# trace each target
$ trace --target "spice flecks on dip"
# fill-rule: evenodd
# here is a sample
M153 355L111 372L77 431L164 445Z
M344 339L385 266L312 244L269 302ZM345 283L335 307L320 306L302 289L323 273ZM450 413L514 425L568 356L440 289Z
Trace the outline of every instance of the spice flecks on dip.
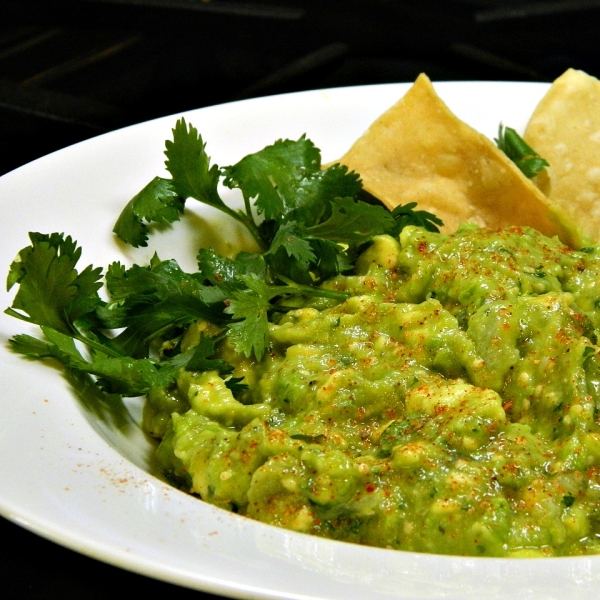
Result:
M450 236L407 226L398 239L382 235L358 258L355 275L338 277L324 285L353 294L342 304L318 298L289 312L270 326L271 351L259 362L237 355L225 341L219 351L250 386L236 399L216 372L184 373L173 388L151 391L145 410L145 426L163 439L158 454L172 479L206 501L268 523L340 540L411 551L488 556L548 556L598 552L600 527L600 428L595 417L600 400L600 362L595 348L600 312L597 306L600 252L589 247L579 252L525 227L490 232L466 225ZM189 344L197 343L207 328L203 322L188 330Z

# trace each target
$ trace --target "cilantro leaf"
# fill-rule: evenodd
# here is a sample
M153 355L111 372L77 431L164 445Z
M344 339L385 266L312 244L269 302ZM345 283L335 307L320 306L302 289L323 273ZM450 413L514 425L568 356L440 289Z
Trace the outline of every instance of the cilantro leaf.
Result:
M336 243L326 239L318 238L310 238L311 246L318 258L316 263L312 267L315 281L320 282L353 269L353 264L348 257L348 253L353 247L346 249Z
M244 377L232 377L233 367L224 360L216 358L212 358L216 352L216 347L215 340L209 337L202 337L198 345L180 354L169 360L171 365L191 371L206 371L217 370L220 376L224 379L226 386L234 393L241 392L247 389L247 385L242 383Z
M137 360L130 357L114 357L101 355L90 361L86 360L77 349L72 337L47 327L42 327L42 331L48 339L42 340L26 335L18 335L10 341L12 348L16 351L27 356L40 359L55 358L62 362L66 367L96 376L98 386L107 393L115 393L126 396L138 396L147 393L151 387L168 385L174 382L179 370L166 363L158 365L149 359Z
M393 236L397 236L405 226L410 225L422 227L428 231L433 232L439 232L439 227L443 226L443 221L433 214L423 210L414 210L417 206L417 202L412 202L404 205L399 205L392 211L391 215L394 220L394 225L387 233Z
M29 357L38 359L49 358L54 358L63 363L68 363L70 360L71 352L66 352L58 346L47 341L25 334L18 334L8 341L14 351Z
M301 254L299 258L291 257L283 247L279 247L275 253L268 252L265 256L274 279L278 279L290 283L296 283L305 286L313 286L327 279L352 268L348 261L345 248L336 243L328 240L305 235L304 237L314 258L309 262L303 259Z
M335 164L326 169L316 171L303 181L301 187L301 202L298 202L297 206L286 215L287 220L296 220L304 226L309 227L321 222L329 217L331 209L330 202L337 198L350 197L356 197L362 190L362 183L358 174L354 172L349 172L345 165Z
M95 354L113 357L120 357L118 350L104 345L106 339L102 332L93 330L100 324L97 313L105 305L99 296L101 270L88 266L79 274L75 268L81 255L81 250L71 238L58 233L48 234L30 233L32 245L23 249L11 267L7 285L9 289L16 284L20 285L11 307L4 311L9 315L39 325L49 338L52 345L50 350L29 338L19 338L12 344L15 349L31 356L48 353L69 366L73 361L78 365L86 362L75 345L75 340L84 343Z
M331 298L342 301L348 298L346 293L300 285L292 281L288 285L278 286L270 286L262 279L254 274L240 275L240 279L247 285L245 289L233 291L224 312L232 316L232 321L227 326L227 336L237 351L249 358L253 353L257 360L261 360L269 345L268 331L269 327L268 314L272 307L271 300L279 296L290 295L305 295ZM287 282L287 277L281 278Z
M178 120L173 131L173 141L167 139L165 153L167 159L165 163L167 169L172 176L172 184L174 189L181 198L186 199L191 197L217 209L223 212L244 225L260 247L264 245L259 235L258 230L249 206L246 206L246 212L234 210L225 204L218 193L218 187L221 177L221 169L216 165L211 166L209 158L205 150L206 145L195 127L186 124L183 118Z
M100 281L102 270L88 265L80 274L75 268L81 255L81 250L71 238L57 233L50 235L30 233L31 246L22 249L11 266L7 283L7 290L17 283L19 287L11 308L6 310L8 314L41 326L47 326L67 334L72 334L78 331L77 324L85 325L85 320L103 303L97 292L102 285Z
M148 227L146 223L171 223L177 221L184 209L184 201L175 191L171 181L157 176L146 186L124 207L112 231L123 241L135 247L147 247L148 233Z
M228 389L234 394L242 392L248 389L250 387L246 384L242 383L244 379L243 377L238 377L230 376L225 379L225 384Z
M208 337L202 337L198 345L191 350L191 355L185 366L186 370L191 371L199 371L218 370L221 375L227 375L231 373L233 369L228 363L221 359L210 358L215 354L216 349L214 340Z
M223 313L225 296L221 290L202 284L197 277L183 272L175 260L160 261L156 256L148 267L133 266L127 270L117 263L112 265L107 274L107 286L113 301L96 312L106 328L125 328L118 336L104 343L119 353L139 358L148 356L151 342L158 337L169 335L174 329L186 326L199 319L205 319L214 323L223 324L229 320Z
M297 206L302 182L309 174L316 172L320 169L320 153L313 143L303 136L296 142L289 140L280 140L258 152L245 156L236 164L224 169L225 176L224 183L228 187L241 189L245 198L255 198L255 205L258 211L267 220L279 220L290 210Z
M369 241L373 235L382 233L393 227L394 221L389 212L381 206L372 205L349 198L335 198L329 202L328 216L321 222L311 227L305 227L293 221L281 225L272 240L270 249L265 255L274 277L284 280L288 279L304 285L310 285L337 275L353 267L346 252L355 245Z
M167 386L175 382L179 370L174 368L167 363L156 363L149 359L135 359L131 357L107 357L93 361L85 371L97 377L98 384L101 389L108 393L132 397L144 395L148 393L151 388Z
M292 221L280 226L272 241L267 255L273 255L278 252L283 251L287 257L294 259L301 265L301 268L307 268L310 263L315 261L316 257L311 247L309 240L304 237L296 222Z
M216 165L210 166L210 160L205 150L205 144L195 127L186 124L185 119L181 118L177 122L173 130L173 140L167 140L165 154L167 158L165 165L172 177L172 185L178 195L185 199L191 197L216 208L226 211L230 211L218 194L217 187L220 177L220 168Z
M389 212L381 206L373 205L346 197L347 198L337 198L331 201L332 209L330 217L325 221L307 229L307 233L312 236L340 243L361 243L369 240L372 236L383 233L391 228L393 224L393 220Z
M303 135L298 141L280 140L258 152L248 155L236 164L224 169L224 184L231 188L239 188L247 199L254 198L256 208L266 221L274 220L281 224L287 221L297 221L301 224L312 225L321 220L328 208L329 201L339 196L355 196L362 187L359 176L354 173L349 173L347 167L337 164L322 171L320 150Z
M249 357L253 354L260 361L268 346L268 309L271 298L277 293L270 289L265 282L253 275L241 276L246 285L247 289L234 292L225 311L236 321L228 326L228 337L237 351Z
M160 337L171 337L174 329L188 326L197 320L206 318L209 308L200 299L176 294L171 296L167 300L142 302L131 306L129 312L122 320L125 330L107 343L110 347L123 354L139 358L149 356L151 342Z
M241 252L233 259L219 255L212 249L200 249L197 256L199 272L202 278L226 293L236 290L245 288L246 284L239 278L243 275L254 274L262 279L266 278L266 266L263 255L245 252Z
M524 141L514 129L500 124L499 127L498 137L495 141L499 149L503 151L516 165L527 178L532 178L545 168L549 166L548 162L544 159Z
M185 295L194 295L198 297L205 297L208 302L217 302L220 296L212 289L202 285L200 277L183 271L175 260L161 260L155 255L149 265L145 267L134 265L127 270L118 262L110 265L106 277L107 287L113 301L135 298L139 295L149 295L156 294L158 298L164 298L173 293L181 293Z

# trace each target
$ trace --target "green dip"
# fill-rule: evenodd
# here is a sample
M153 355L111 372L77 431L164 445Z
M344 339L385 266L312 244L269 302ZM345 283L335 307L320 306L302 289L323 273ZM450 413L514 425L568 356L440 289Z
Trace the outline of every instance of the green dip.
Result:
M315 298L286 313L270 326L271 350L260 363L235 354L226 342L218 350L250 387L234 396L217 372L181 373L176 389L152 389L145 404L145 429L162 440L157 453L168 478L205 501L270 524L338 540L409 551L464 555L523 557L600 553L600 360L596 344L600 321L600 248L575 251L528 228L515 228L491 232L468 226L449 236L410 226L396 239L380 235L357 261L355 274L330 280L324 286L352 294L343 304ZM214 326L199 322L185 334L188 347L214 332Z

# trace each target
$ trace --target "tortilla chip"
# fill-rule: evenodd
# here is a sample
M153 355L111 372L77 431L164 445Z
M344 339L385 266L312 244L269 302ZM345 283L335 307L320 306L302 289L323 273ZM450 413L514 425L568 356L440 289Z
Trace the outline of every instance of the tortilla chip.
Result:
M422 74L404 96L393 106L378 118L339 161L360 174L365 189L391 209L400 204L416 202L419 209L433 212L444 221L444 231L453 232L462 222L472 222L491 229L512 225L529 225L549 236L557 235L566 243L573 243L574 237L568 226L563 224L544 195L493 142L456 117L439 97L426 75Z
M564 211L590 241L600 242L600 81L581 71L569 69L554 82L533 113L524 133L524 140L548 161L549 199Z

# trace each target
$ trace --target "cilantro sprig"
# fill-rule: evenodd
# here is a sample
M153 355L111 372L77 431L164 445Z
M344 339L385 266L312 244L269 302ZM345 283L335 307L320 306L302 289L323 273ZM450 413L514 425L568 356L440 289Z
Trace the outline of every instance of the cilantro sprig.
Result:
M12 306L6 313L40 327L43 338L22 334L10 340L14 350L32 358L59 360L67 369L90 374L106 392L130 396L145 394L153 387L174 384L180 370L218 370L235 393L245 388L242 380L233 374L234 368L219 357L219 344L226 338L239 354L260 360L269 349L268 327L273 314L285 309L286 297L321 297L342 302L348 294L320 286L323 281L352 269L355 256L378 234L397 235L405 225L418 225L434 232L442 221L410 203L390 212L363 191L359 175L338 164L322 169L320 151L304 136L296 140L280 140L228 167L211 164L203 138L193 126L180 119L173 130L173 139L166 142L166 166L171 178L156 177L127 203L116 222L113 230L120 239L134 246L146 246L154 225L172 224L179 221L190 198L217 209L245 226L262 251L258 253L241 252L233 258L218 255L213 249L200 249L197 255L198 271L186 274L174 260L161 260L156 254L146 266L113 263L105 270L91 266L78 270L81 251L76 242L62 234L30 233L31 245L22 250L10 268L6 287L19 286ZM192 349L182 346L183 332L197 320L211 323L211 334L203 335ZM220 195L222 187L241 191L244 209L230 207ZM105 284L108 300L98 296Z
M244 225L263 251L270 251L274 238L293 257L316 265L316 257L311 255L308 246L299 241L308 238L336 242L342 238L349 242L383 232L391 226L392 218L384 208L355 200L362 187L359 176L338 163L322 170L320 151L304 136L297 140L279 140L258 152L245 156L236 164L221 168L211 163L206 151L206 144L196 129L180 118L173 130L173 139L166 142L166 167L172 179L155 178L126 205L113 230L122 240L134 246L147 246L149 224L179 221L187 200L191 198L217 209ZM232 209L219 195L219 183L228 188L241 190L244 201L244 210ZM289 229L293 224L299 236L277 235L281 227Z
M208 251L199 255L199 278L222 292L231 321L227 326L230 340L239 352L260 358L266 350L268 321L272 302L280 296L318 294L343 300L346 295L324 290L317 292L319 283L351 269L356 248L370 240L375 235L391 231L396 227L395 218L382 206L364 202L358 198L362 186L359 175L338 164L322 170L320 150L304 136L297 140L279 140L259 151L246 156L233 165L222 167L211 163L206 151L206 144L196 129L180 118L173 130L173 139L166 142L166 167L172 178L153 181L127 204L113 230L122 240L135 246L147 244L150 224L179 220L187 200L193 199L218 209L245 226L262 251L261 260L252 262L245 253L229 261ZM244 202L243 210L231 208L220 195L220 186L241 191ZM129 325L127 332L118 336L126 341L131 326L139 320L139 337L144 337L145 312L134 314L130 323L123 321L120 325Z
M124 355L114 348L101 330L97 312L106 303L97 295L101 285L102 270L88 266L79 273L76 267L82 251L71 238L57 233L49 235L30 233L31 245L21 250L11 266L7 282L9 291L14 285L20 286L11 307L5 311L9 315L39 326L45 339L41 340L27 334L17 335L10 342L14 350L32 358L55 358L67 367L92 374L98 377L98 382L105 391L131 395L145 393L153 385L165 385L169 378L174 379L175 373L165 376L165 365L157 366L152 361L135 359ZM89 356L85 356L81 346L87 347Z

